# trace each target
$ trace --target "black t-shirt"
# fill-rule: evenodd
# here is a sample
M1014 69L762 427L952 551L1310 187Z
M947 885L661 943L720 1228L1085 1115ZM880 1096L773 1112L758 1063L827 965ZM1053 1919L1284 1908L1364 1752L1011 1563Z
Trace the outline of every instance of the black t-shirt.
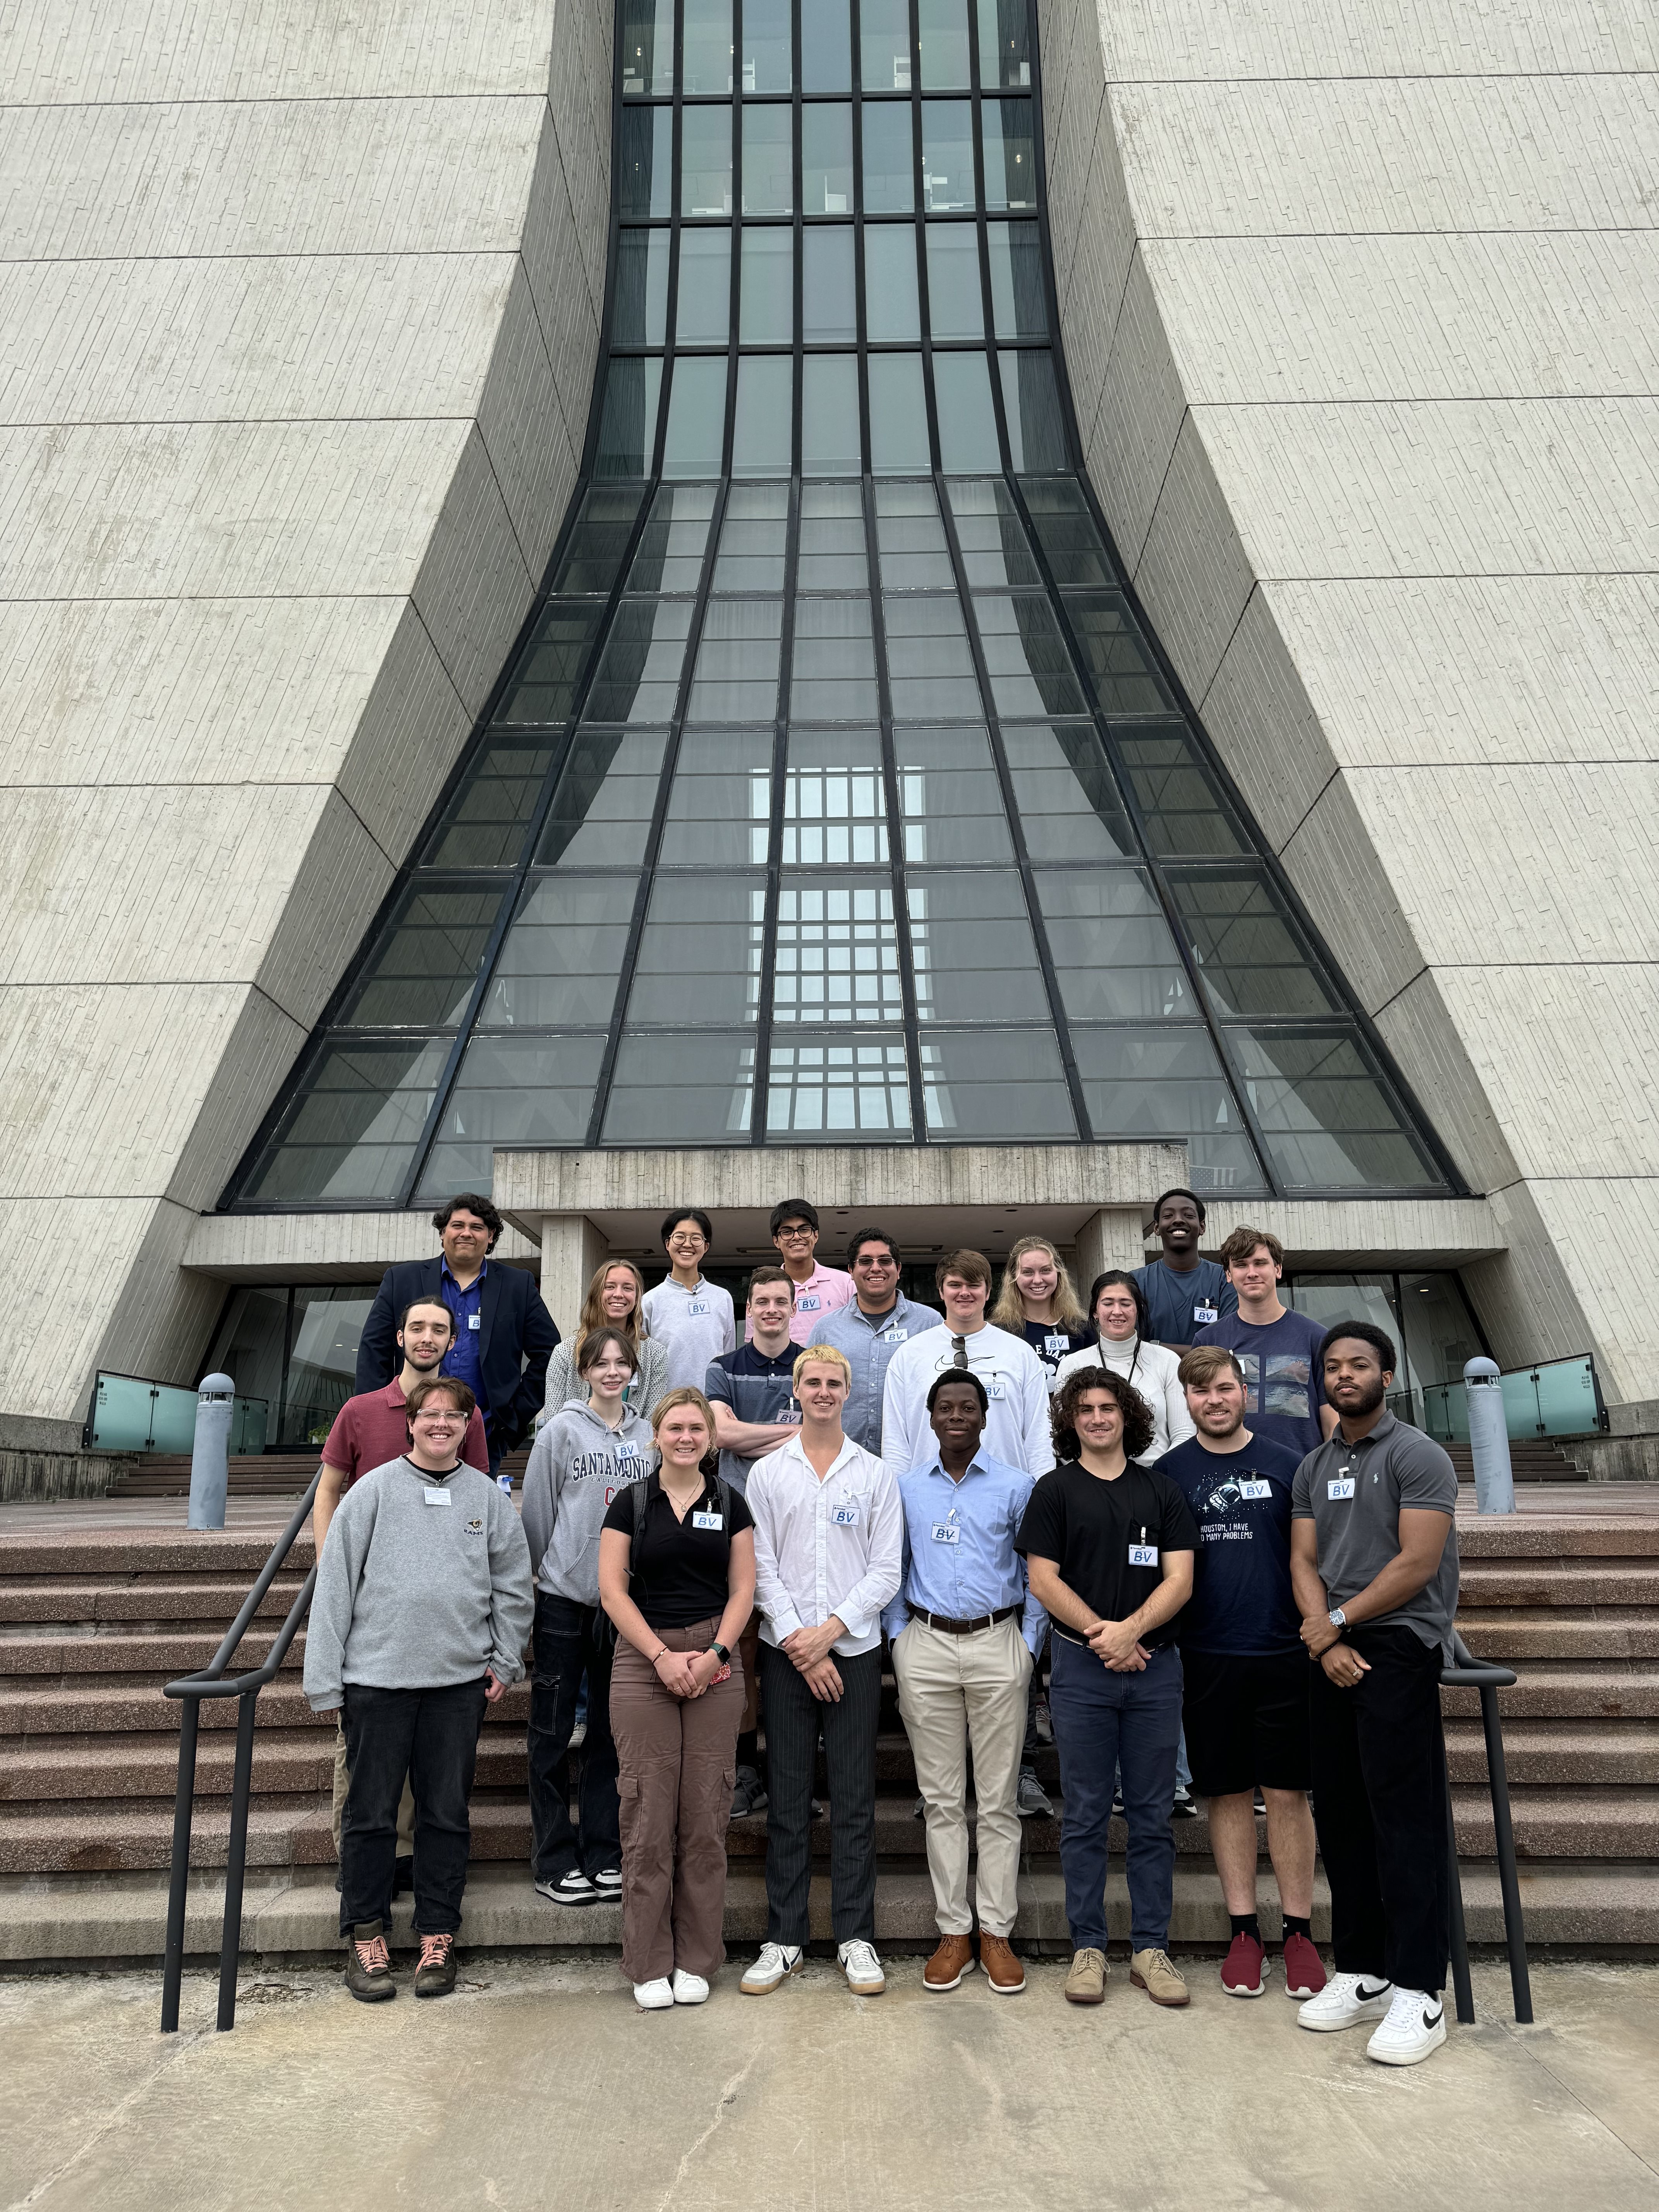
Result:
M1072 1352L1086 1348L1096 1341L1097 1332L1088 1325L1079 1329L1068 1329L1057 1324L1027 1321L1023 1323L1024 1338L1043 1364L1051 1381L1062 1360Z
M1015 1542L1018 1552L1054 1560L1063 1581L1103 1620L1123 1620L1148 1601L1163 1582L1163 1554L1167 1551L1196 1551L1198 1538L1194 1518L1179 1489L1168 1477L1133 1463L1114 1481L1095 1477L1077 1462L1063 1462L1036 1481ZM1142 1640L1153 1649L1175 1641L1177 1628L1172 1620L1148 1632ZM1060 1630L1077 1640L1077 1631Z
M649 1476L644 1527L630 1554L630 1595L650 1626L659 1631L685 1626L723 1613L729 1595L730 1537L754 1526L742 1493L730 1492L730 1527L697 1524L722 1522L715 1480L707 1478L702 1496L679 1522L655 1472ZM621 1488L605 1514L603 1527L633 1538L635 1485Z

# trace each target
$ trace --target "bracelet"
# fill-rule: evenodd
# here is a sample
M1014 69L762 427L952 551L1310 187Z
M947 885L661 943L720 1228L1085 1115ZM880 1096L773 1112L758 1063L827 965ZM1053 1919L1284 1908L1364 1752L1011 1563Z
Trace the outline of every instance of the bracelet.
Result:
M653 1668L659 1663L661 1659L665 1656L671 1656L668 1647L665 1644L661 1647L657 1654L653 1655L651 1662Z

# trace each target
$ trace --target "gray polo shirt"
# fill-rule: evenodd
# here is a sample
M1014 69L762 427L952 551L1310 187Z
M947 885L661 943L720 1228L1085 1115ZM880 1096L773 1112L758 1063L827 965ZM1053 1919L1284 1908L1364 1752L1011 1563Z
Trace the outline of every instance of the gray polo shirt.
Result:
M899 1346L923 1331L943 1326L943 1316L936 1310L900 1296L891 1310L875 1317L865 1315L855 1301L818 1319L808 1337L809 1345L830 1346L844 1352L853 1370L848 1400L843 1413L843 1432L866 1450L881 1455L884 1394L887 1368Z
M1385 1411L1373 1429L1355 1445L1346 1444L1340 1431L1301 1460L1292 1486L1292 1519L1315 1522L1319 1572L1335 1608L1366 1588L1399 1553L1399 1518L1401 1509L1455 1512L1458 1481L1450 1458L1436 1442ZM1455 1526L1449 1533L1437 1571L1423 1589L1401 1607L1357 1626L1403 1626L1449 1658L1460 1581Z

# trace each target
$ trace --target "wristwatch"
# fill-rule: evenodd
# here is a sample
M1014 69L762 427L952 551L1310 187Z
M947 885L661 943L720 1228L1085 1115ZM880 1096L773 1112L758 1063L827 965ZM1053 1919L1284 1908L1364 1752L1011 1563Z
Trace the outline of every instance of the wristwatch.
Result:
M1340 1607L1331 1610L1328 1616L1332 1625L1340 1631L1344 1630L1347 1625L1345 1612Z
M730 1653L728 1648L717 1640L711 1644L710 1648L722 1666L728 1665L730 1662Z

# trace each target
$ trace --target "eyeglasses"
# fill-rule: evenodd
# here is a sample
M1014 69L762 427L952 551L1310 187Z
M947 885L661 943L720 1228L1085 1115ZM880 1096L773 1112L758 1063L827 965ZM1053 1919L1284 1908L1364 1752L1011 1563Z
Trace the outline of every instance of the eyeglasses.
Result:
M806 1238L816 1233L806 1224L785 1224L775 1233L781 1237L793 1241Z

